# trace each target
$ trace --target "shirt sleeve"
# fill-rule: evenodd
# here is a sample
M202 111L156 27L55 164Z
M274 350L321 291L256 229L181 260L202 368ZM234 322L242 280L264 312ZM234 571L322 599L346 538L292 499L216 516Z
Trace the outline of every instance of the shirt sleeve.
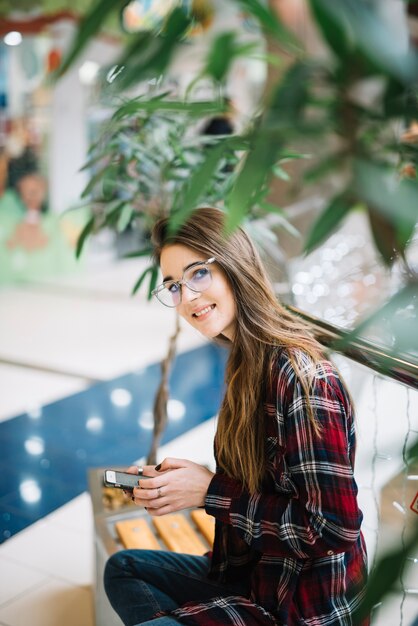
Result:
M357 489L353 474L354 432L350 401L336 372L327 361L317 368L307 395L290 365L281 368L276 377L276 401L277 439L274 482L279 488L273 493L247 493L240 482L219 472L211 480L205 504L206 511L223 522L231 525L250 547L262 553L284 557L309 558L327 556L348 550L358 538L362 516L357 504ZM321 433L316 432L308 413L308 399Z

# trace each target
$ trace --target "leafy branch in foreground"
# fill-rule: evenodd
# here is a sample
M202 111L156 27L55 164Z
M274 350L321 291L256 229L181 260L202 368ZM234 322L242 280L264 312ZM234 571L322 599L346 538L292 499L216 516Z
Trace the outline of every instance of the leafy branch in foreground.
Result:
M224 113L224 103L204 102L190 103L167 99L165 92L148 99L140 97L122 103L105 126L101 136L91 147L85 168L90 172L90 179L82 195L91 200L91 215L78 241L77 254L81 254L84 245L90 235L106 227L122 234L128 227L141 231L145 238L143 247L129 256L148 256L149 250L146 238L155 220L164 215L171 215L171 227L175 230L198 205L207 204L223 207L233 188L237 177L241 176L240 163L243 156L251 149L251 134L214 136L201 134L197 122L203 114ZM278 208L264 202L269 188L261 184L249 215L252 220ZM149 277L148 297L156 280L156 269L146 268L134 287L134 294ZM297 159L305 155L278 152L271 175L283 173L280 166L281 160ZM283 224L295 233L283 214Z

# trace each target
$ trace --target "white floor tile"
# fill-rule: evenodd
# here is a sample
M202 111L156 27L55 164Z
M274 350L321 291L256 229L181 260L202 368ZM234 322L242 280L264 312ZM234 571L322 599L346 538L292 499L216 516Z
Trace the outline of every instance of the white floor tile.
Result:
M70 585L58 580L48 579L45 583L24 594L21 598L4 606L0 607L0 622L4 622L9 626L94 626L93 604L91 590L85 587Z
M372 622L373 626L398 626L402 624L402 626L411 626L418 617L418 601L416 596L408 596L404 598L401 594L388 594L383 600L381 607L377 610Z
M93 516L90 495L86 492L72 500L49 515L43 520L47 523L86 534L93 534Z
M1 546L0 555L22 565L25 565L47 575L54 576L74 584L83 585L91 585L93 580L93 532L79 532L62 527L46 519L11 538Z
M84 271L65 276L53 276L41 278L36 283L35 288L40 287L44 289L49 288L55 292L60 292L65 291L69 293L80 294L84 294L90 296L98 296L103 295L129 297L136 282L143 270L147 267L147 262L143 259L139 258L137 259L101 260L96 262L91 258L92 263L87 263Z
M213 450L213 443L216 427L216 419L213 418L206 421L172 441L161 447L158 453L158 459L160 463L165 457L184 458L208 466L213 471L215 466Z
M83 390L88 384L85 379L65 376L17 366L0 363L0 386L1 390L0 409L0 421L10 418L38 407ZM20 390L19 394L15 390Z
M16 599L29 589L42 583L47 579L46 575L27 567L26 565L20 564L8 559L0 552L1 556L0 561L0 578L1 582L0 589L0 607L11 600Z
M0 328L12 329L7 333L2 333L0 340L0 359L34 366L47 367L62 373L68 373L76 376L104 380L126 373L159 360L167 353L168 339L173 332L175 324L175 313L156 302L147 303L143 297L130 298L122 296L118 299L107 297L89 298L63 293L58 296L52 293L10 288L0 291ZM180 351L202 343L201 335L184 325L179 344Z

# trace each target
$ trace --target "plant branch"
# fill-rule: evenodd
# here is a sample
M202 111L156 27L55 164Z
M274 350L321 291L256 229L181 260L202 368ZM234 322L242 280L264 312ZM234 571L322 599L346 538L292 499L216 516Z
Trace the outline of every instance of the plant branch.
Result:
M155 465L157 462L157 451L166 426L168 417L167 410L169 395L169 376L172 364L176 351L177 343L177 339L180 332L180 319L178 313L176 316L176 325L174 333L170 338L168 352L166 357L161 364L161 380L154 402L154 406L153 410L154 420L153 438L147 460L147 465Z

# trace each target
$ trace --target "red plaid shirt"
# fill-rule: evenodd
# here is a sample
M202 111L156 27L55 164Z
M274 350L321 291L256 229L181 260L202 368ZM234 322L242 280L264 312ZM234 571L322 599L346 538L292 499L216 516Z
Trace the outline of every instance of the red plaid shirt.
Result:
M352 615L364 595L367 569L365 544L360 531L362 516L357 504L357 489L353 474L355 443L353 413L349 398L337 373L330 362L322 362L316 369L309 400L322 431L317 435L308 416L306 395L288 357L283 351L277 359L272 390L268 390L265 405L266 442L268 458L268 471L260 493L250 495L237 480L228 477L218 469L210 485L206 499L206 512L217 519L210 577L221 581L248 580L249 597L214 598L206 603L191 602L171 613L179 621L190 626L232 625L236 626L271 625L348 626L352 624ZM312 366L308 358L303 358L302 374Z

